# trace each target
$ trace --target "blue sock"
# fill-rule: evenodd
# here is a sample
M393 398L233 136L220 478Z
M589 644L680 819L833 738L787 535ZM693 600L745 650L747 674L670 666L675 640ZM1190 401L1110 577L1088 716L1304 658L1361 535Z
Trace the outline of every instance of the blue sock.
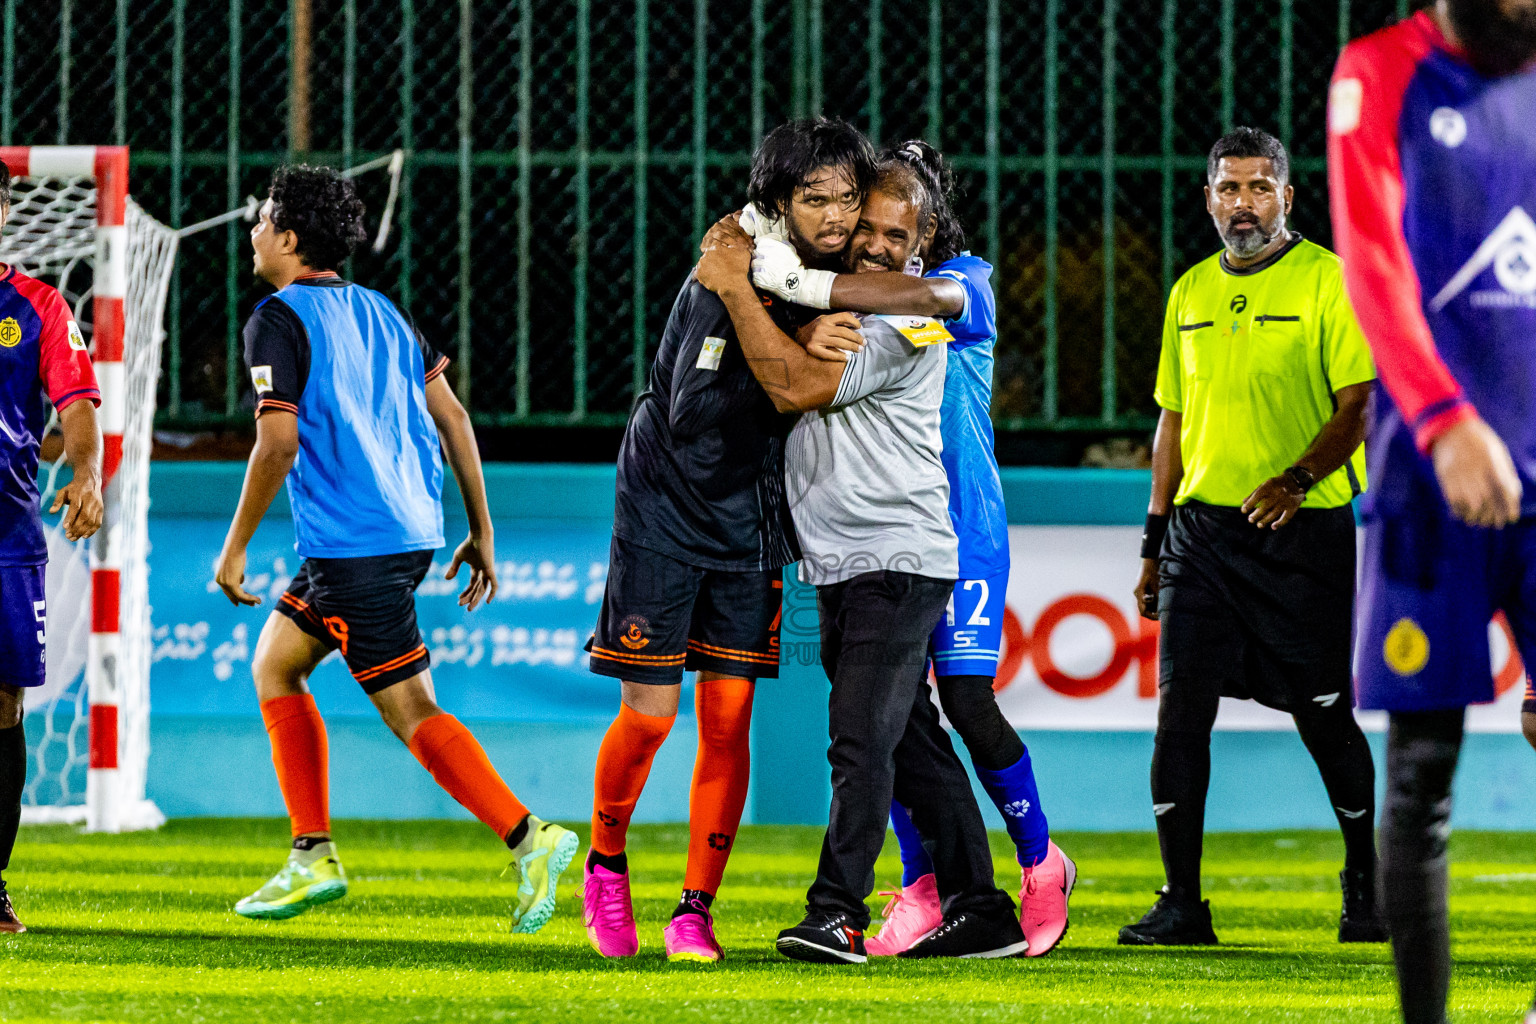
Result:
M1020 864L1025 867L1031 867L1043 860L1048 851L1049 831L1047 820L1043 812L1029 754L1027 748L1018 761L1010 767L994 771L976 767L975 772L982 786L1002 814L1008 833L1015 843Z
M903 868L903 887L910 886L923 876L934 872L934 867L906 808L893 800L891 807L891 823L898 840Z

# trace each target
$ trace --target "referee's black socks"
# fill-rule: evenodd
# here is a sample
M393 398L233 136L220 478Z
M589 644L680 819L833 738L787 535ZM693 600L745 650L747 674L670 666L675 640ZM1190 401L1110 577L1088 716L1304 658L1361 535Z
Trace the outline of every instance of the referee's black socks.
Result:
M1368 743L1347 702L1341 697L1333 706L1308 708L1293 715L1301 738L1318 768L1343 835L1346 847L1345 870L1365 879L1374 879L1376 868L1374 839L1375 817L1375 784L1374 767Z
M0 730L0 871L7 869L19 826L21 802L26 779L27 765L26 743L23 724L19 723L12 727Z
M1381 883L1405 1024L1444 1024L1451 969L1449 946L1447 848L1450 829L1451 787L1462 741L1464 709L1391 714L1387 754L1388 787L1381 828Z
M1198 900L1201 892L1200 875L1205 804L1210 779L1210 731L1206 730L1189 731L1158 728L1151 770L1151 786L1159 843L1170 895L1177 900Z

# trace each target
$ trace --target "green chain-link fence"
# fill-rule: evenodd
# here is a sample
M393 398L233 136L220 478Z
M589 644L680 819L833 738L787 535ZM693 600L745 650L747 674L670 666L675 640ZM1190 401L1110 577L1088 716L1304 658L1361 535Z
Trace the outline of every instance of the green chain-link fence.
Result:
M994 414L1001 429L1140 429L1148 426L1163 298L1178 273L1218 245L1201 203L1205 150L1224 128L1242 122L1270 128L1293 148L1297 228L1327 243L1323 113L1327 79L1340 44L1407 12L1407 0L942 0L48 0L3 0L0 144L125 143L132 147L132 191L151 213L177 226L235 207L301 148L309 159L348 166L399 147L407 152L395 233L384 255L360 254L351 274L390 293L455 361L456 388L482 425L623 423L673 298L708 222L740 203L751 149L767 128L793 115L836 113L863 127L878 144L921 136L939 145L959 167L973 248L996 264L1000 330ZM245 420L250 399L239 355L239 325L260 293L251 281L243 223L186 239L174 280L161 408L165 421L189 425ZM360 180L371 211L382 209L387 181L375 174Z

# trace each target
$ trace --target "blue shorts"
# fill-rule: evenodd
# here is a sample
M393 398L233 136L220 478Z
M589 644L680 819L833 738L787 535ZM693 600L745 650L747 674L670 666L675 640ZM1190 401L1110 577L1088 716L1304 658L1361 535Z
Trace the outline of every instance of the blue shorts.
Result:
M1502 530L1471 527L1455 519L1438 503L1412 515L1377 516L1367 520L1356 665L1359 706L1364 709L1407 711L1449 709L1495 699L1488 625L1496 612L1504 611L1520 655L1527 665L1536 664L1536 519L1528 518Z
M45 681L45 589L46 567L40 566L0 566L0 684L21 687L40 687Z
M1004 572L988 579L957 580L948 608L931 635L931 646L935 675L941 677L963 675L996 676L1001 644L1008 573Z

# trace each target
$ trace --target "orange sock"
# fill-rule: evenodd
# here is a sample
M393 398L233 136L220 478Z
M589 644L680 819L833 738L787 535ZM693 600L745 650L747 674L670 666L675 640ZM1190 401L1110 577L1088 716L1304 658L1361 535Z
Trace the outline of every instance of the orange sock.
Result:
M696 709L699 731L699 743L690 797L690 836L684 888L713 894L717 893L742 816L750 775L749 738L754 682L743 679L701 680L696 688Z
M603 738L596 764L591 849L604 856L616 856L624 851L627 829L636 803L646 783L655 754L668 735L675 718L644 715L621 703L619 714Z
M450 714L442 713L421 721L407 744L412 753L444 790L504 840L528 816L529 811L514 795L493 766L483 749L466 727Z
M290 817L293 836L330 830L328 799L328 750L325 726L311 694L303 693L279 697L261 703L260 709L271 743L273 760L280 788Z

